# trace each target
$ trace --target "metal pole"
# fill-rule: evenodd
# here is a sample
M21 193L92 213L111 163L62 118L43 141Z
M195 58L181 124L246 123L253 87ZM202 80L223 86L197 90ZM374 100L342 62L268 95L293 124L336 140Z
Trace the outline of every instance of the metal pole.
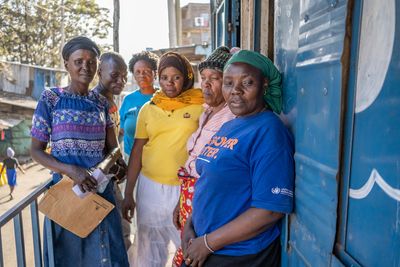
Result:
M176 27L177 41L177 45L180 46L182 45L182 18L181 13L182 15L180 4L180 0L175 0L175 4L176 20Z
M113 47L115 52L119 52L119 30L120 12L120 1L118 0L114 0L114 6L113 25Z
M65 34L64 17L64 0L61 0L61 7L60 5L61 11L61 19L60 30L61 34L60 51L60 68L63 68L64 64L64 61L62 55L62 51L65 41Z
M176 47L177 45L176 20L175 8L174 4L174 0L168 0L168 13L169 31L169 41L170 47Z

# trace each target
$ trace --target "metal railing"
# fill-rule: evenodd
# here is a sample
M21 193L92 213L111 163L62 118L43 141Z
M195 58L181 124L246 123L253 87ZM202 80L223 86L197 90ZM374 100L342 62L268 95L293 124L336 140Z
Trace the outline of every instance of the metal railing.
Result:
M22 212L26 207L30 206L31 220L33 242L33 246L35 267L39 267L43 266L42 248L40 234L40 229L38 207L38 197L44 193L49 187L51 183L51 179L44 184L35 189L34 191L0 217L0 266L4 266L4 259L1 232L2 227L10 221L13 220L14 226L14 233L16 253L17 263L18 267L26 267L25 244L23 228ZM52 241L51 228L46 227L46 236L48 244L48 254L53 256L52 245ZM50 259L49 265L54 267L54 262Z

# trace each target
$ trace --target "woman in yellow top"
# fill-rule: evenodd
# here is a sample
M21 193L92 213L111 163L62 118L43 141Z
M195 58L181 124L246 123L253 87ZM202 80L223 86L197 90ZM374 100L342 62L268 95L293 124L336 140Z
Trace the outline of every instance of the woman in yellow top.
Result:
M168 52L160 58L158 72L161 91L157 91L150 102L146 103L139 112L135 136L135 142L130 156L127 177L127 183L123 205L123 215L127 220L131 220L135 207L137 214L137 231L135 238L132 256L130 262L131 266L165 266L168 256L168 245L171 240L177 248L180 244L180 236L173 224L172 213L179 197L179 180L177 176L177 170L187 160L186 144L188 137L198 128L198 120L202 110L203 99L201 89L193 89L194 76L192 67L185 57L173 52ZM137 180L136 204L133 198L133 190Z

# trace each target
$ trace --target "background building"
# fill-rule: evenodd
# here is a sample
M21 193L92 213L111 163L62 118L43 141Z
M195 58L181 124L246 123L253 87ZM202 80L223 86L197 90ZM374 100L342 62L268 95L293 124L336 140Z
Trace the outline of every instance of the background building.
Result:
M29 152L31 140L30 133L31 124L33 113L42 92L46 87L62 86L68 84L68 76L66 71L62 70L12 62L0 61L0 160L4 157L7 147L12 146L18 156L29 156Z
M190 3L189 4L181 8L182 24L182 39L181 37L182 42L180 45L184 46L189 45L198 45L202 44L205 45L211 43L211 35L209 19L210 17L210 4Z

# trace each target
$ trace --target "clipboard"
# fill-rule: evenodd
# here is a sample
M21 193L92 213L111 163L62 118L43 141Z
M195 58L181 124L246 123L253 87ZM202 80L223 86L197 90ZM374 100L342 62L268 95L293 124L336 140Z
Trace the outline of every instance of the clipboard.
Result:
M56 184L49 189L40 201L38 206L40 211L50 219L69 231L82 238L87 237L102 221L113 209L114 205L105 199L98 195L93 193L83 198L79 198L72 190L74 183L70 178L64 177Z

